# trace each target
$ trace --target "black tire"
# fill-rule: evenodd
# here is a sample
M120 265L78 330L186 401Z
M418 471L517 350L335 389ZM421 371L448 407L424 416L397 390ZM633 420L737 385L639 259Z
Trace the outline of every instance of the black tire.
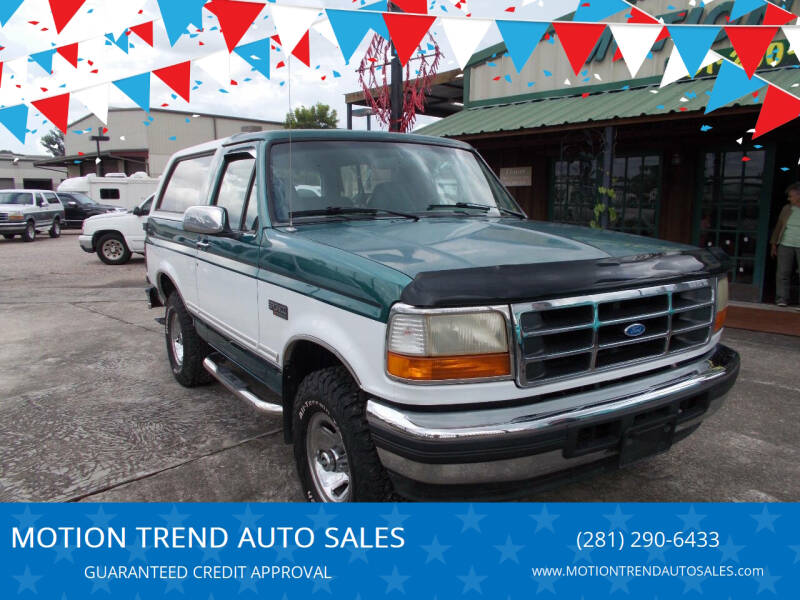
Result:
M182 385L189 388L207 384L213 381L211 374L207 372L203 366L204 359L211 353L211 349L195 330L192 319L177 292L173 292L167 300L165 314L165 335L168 359L175 379ZM177 349L172 338L173 332L179 333L182 356L176 356Z
M25 231L21 235L21 237L24 242L33 242L36 237L36 232L35 225L33 221L28 221Z
M392 488L388 476L380 461L367 424L364 400L356 383L344 367L331 367L310 373L300 384L293 404L293 442L295 459L304 494L309 501L339 501L362 502L382 501L391 498ZM309 425L321 419L333 424L338 431L344 448L344 456L336 455L338 461L344 458L349 477L348 490L335 500L325 496L320 490L314 474L308 447Z
M53 222L53 223L49 231L49 236L52 238L57 238L61 236L61 225L60 221L57 217Z
M97 241L96 252L101 261L109 265L121 265L127 263L130 259L132 255L123 237L117 233L109 233L104 235Z
M3 237L8 240L14 239L14 238L16 234L12 234L3 234Z

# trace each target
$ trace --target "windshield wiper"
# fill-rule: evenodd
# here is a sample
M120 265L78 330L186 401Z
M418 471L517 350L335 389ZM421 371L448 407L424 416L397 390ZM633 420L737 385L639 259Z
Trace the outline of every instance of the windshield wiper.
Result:
M502 213L518 217L523 219L527 218L523 214L513 210L497 206L491 206L475 203L458 202L454 204L432 204L428 206L428 210L433 210L443 208L474 209L487 213L493 209L495 209Z
M291 217L298 217L329 216L346 216L363 214L368 215L373 215L384 214L419 221L420 217L413 214L385 209L349 207L326 207L328 208L292 212Z
M505 214L523 219L527 219L527 217L522 213L509 209L501 207L495 207L503 214Z

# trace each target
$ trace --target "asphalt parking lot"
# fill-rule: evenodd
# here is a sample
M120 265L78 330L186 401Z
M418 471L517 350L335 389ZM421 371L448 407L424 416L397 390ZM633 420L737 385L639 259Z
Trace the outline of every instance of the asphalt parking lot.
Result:
M35 243L0 240L0 501L302 501L289 446L283 445L280 419L257 414L217 385L187 391L174 381L166 361L162 328L155 320L163 309L148 311L144 298L145 259L137 257L122 267L109 267L78 247L76 232L66 232L59 240L40 236ZM608 476L600 476L529 497L537 501L798 501L800 493L800 338L728 331L727 342L742 354L743 372L725 406L696 433L667 453Z

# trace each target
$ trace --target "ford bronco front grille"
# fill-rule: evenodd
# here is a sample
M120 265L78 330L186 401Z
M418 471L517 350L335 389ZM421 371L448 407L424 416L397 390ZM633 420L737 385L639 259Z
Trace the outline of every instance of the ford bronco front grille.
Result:
M513 305L512 315L517 348L517 383L525 388L560 379L571 378L653 360L699 347L707 343L710 338L714 321L714 287L709 279L668 285Z
M8 213L0 213L0 222L5 222L9 220L8 217Z

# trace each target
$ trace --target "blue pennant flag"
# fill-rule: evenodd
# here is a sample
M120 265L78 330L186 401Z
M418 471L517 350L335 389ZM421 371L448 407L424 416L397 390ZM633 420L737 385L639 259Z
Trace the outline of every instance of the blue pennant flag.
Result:
M527 62L541 39L549 27L549 23L543 23L520 21L499 20L495 21L518 73L519 73Z
M363 10L385 12L389 12L388 4L388 0L379 0L379 1L359 7L359 10ZM364 1L362 0L362 5Z
M164 24L166 29L170 44L174 46L180 37L187 32L187 28L189 24L194 24L198 28L202 26L202 7L208 0L157 0Z
M573 21L590 22L602 21L611 16L621 11L630 9L630 4L621 0L580 0L578 7L573 17Z
M27 130L28 112L28 105L21 104L7 108L0 109L0 123L7 128L9 132L13 134L20 142L24 144Z
M234 48L234 52L240 56L261 74L268 79L270 78L270 38L260 40L245 44Z
M700 68L720 30L720 27L707 27L674 25L668 27L669 32L689 74L693 78Z
M372 29L386 40L390 41L390 36L388 29L381 15L372 26ZM360 7L359 10L372 11L389 12L388 4L388 0L379 0L381 1Z
M736 0L730 14L730 21L733 21L753 11L765 6L767 0Z
M143 110L148 111L150 107L150 72L112 82L118 88Z
M706 114L724 106L746 95L752 94L767 85L765 81L756 76L749 80L744 69L728 61L723 61L712 90L711 95L705 110Z
M366 34L372 29L388 40L389 36L385 22L381 14L368 12L362 13L353 11L325 9L343 55L347 64Z
M118 47L127 54L129 50L129 36L124 32L117 37L110 33L105 35L106 39Z
M53 56L55 55L56 51L55 49L45 51L36 53L30 55L30 58L36 63L48 74L52 73Z
M7 22L13 15L19 7L25 0L3 0L0 3L0 25L4 26Z

